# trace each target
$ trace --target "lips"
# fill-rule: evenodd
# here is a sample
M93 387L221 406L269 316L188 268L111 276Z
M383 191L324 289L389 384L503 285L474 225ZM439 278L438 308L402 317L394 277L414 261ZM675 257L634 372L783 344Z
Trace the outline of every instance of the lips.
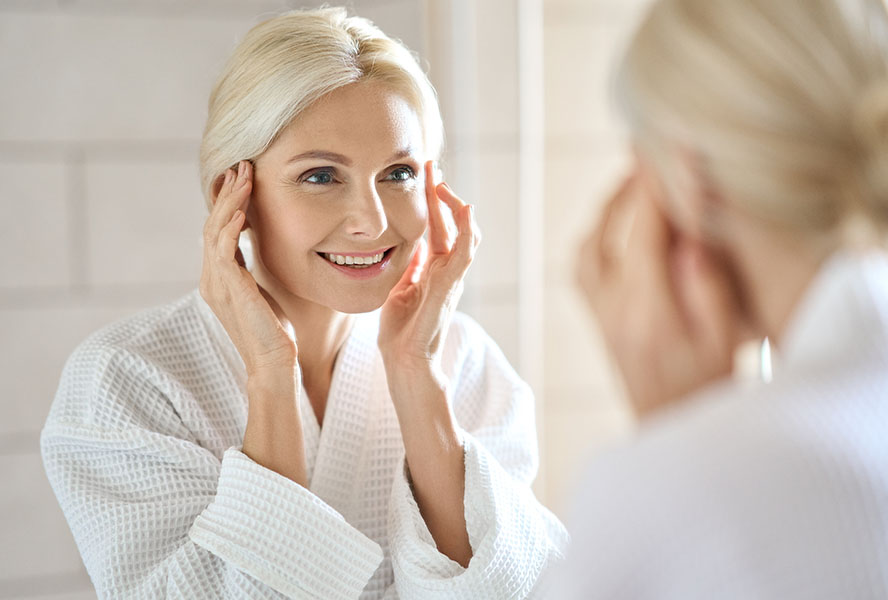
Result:
M318 256L324 259L326 263L339 272L354 279L370 279L380 274L388 267L391 257L394 253L395 247L391 247L372 252L317 252Z

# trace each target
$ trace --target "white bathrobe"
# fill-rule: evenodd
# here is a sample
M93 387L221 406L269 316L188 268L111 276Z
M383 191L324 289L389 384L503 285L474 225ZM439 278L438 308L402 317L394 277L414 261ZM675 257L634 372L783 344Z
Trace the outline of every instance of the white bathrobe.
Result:
M826 263L794 311L772 382L751 385L725 384L706 390L644 429L632 443L592 462L583 475L568 527L574 539L566 563L551 576L561 588L551 596L560 600L588 599L651 600L735 599L778 600L888 599L888 260L880 255L863 258L841 253Z
M403 443L376 344L378 314L361 315L336 362L322 428L318 424L304 390L300 397L309 487L304 487L254 462L240 451L247 418L244 366L233 344L209 307L195 291L180 300L107 327L82 343L68 361L40 441L46 471L100 598L178 598L187 599L306 598L497 599L545 596L537 585L545 568L560 557L567 537L559 521L536 501L529 487L538 467L533 397L492 340L470 318L457 314L447 336L442 364L451 381L453 410L465 436L465 515L473 556L466 569L439 553L422 518L406 478Z

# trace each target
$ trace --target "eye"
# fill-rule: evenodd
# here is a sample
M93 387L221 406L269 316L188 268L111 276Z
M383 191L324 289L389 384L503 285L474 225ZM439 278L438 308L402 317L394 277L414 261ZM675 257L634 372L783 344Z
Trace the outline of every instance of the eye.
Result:
M333 170L329 169L324 169L320 170L316 170L303 177L302 181L313 184L322 185L331 184L335 182Z
M389 181L396 181L401 182L408 181L415 178L415 172L410 166L402 166L393 169L385 179Z

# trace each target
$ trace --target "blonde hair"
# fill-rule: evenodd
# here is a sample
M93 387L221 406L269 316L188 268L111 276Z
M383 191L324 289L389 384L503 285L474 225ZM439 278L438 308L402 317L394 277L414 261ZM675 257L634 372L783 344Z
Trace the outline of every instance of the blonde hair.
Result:
M435 92L413 54L400 43L388 37L368 20L348 16L344 8L324 8L286 13L254 26L238 45L212 90L209 100L208 115L200 151L200 175L202 191L210 206L212 184L227 168L244 159L251 160L261 155L288 124L310 105L329 92L352 83L370 80L384 82L403 96L417 112L423 125L425 150L431 157L438 158L443 144L443 126Z
M815 233L836 231L846 218L855 215L882 229L888 224L888 15L883 0L660 0L655 3L634 36L617 73L616 94L640 146L659 153L673 143L699 154L707 178L736 207L784 227Z

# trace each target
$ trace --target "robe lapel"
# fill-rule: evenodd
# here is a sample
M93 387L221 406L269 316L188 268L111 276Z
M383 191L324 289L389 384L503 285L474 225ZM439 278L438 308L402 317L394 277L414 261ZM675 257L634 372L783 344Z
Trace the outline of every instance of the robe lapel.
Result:
M359 317L336 362L324 416L323 426L320 431L313 473L310 479L310 489L347 519L353 516L357 492L363 470L362 462L367 452L368 428L376 394L373 383L377 354L375 333L364 318Z

